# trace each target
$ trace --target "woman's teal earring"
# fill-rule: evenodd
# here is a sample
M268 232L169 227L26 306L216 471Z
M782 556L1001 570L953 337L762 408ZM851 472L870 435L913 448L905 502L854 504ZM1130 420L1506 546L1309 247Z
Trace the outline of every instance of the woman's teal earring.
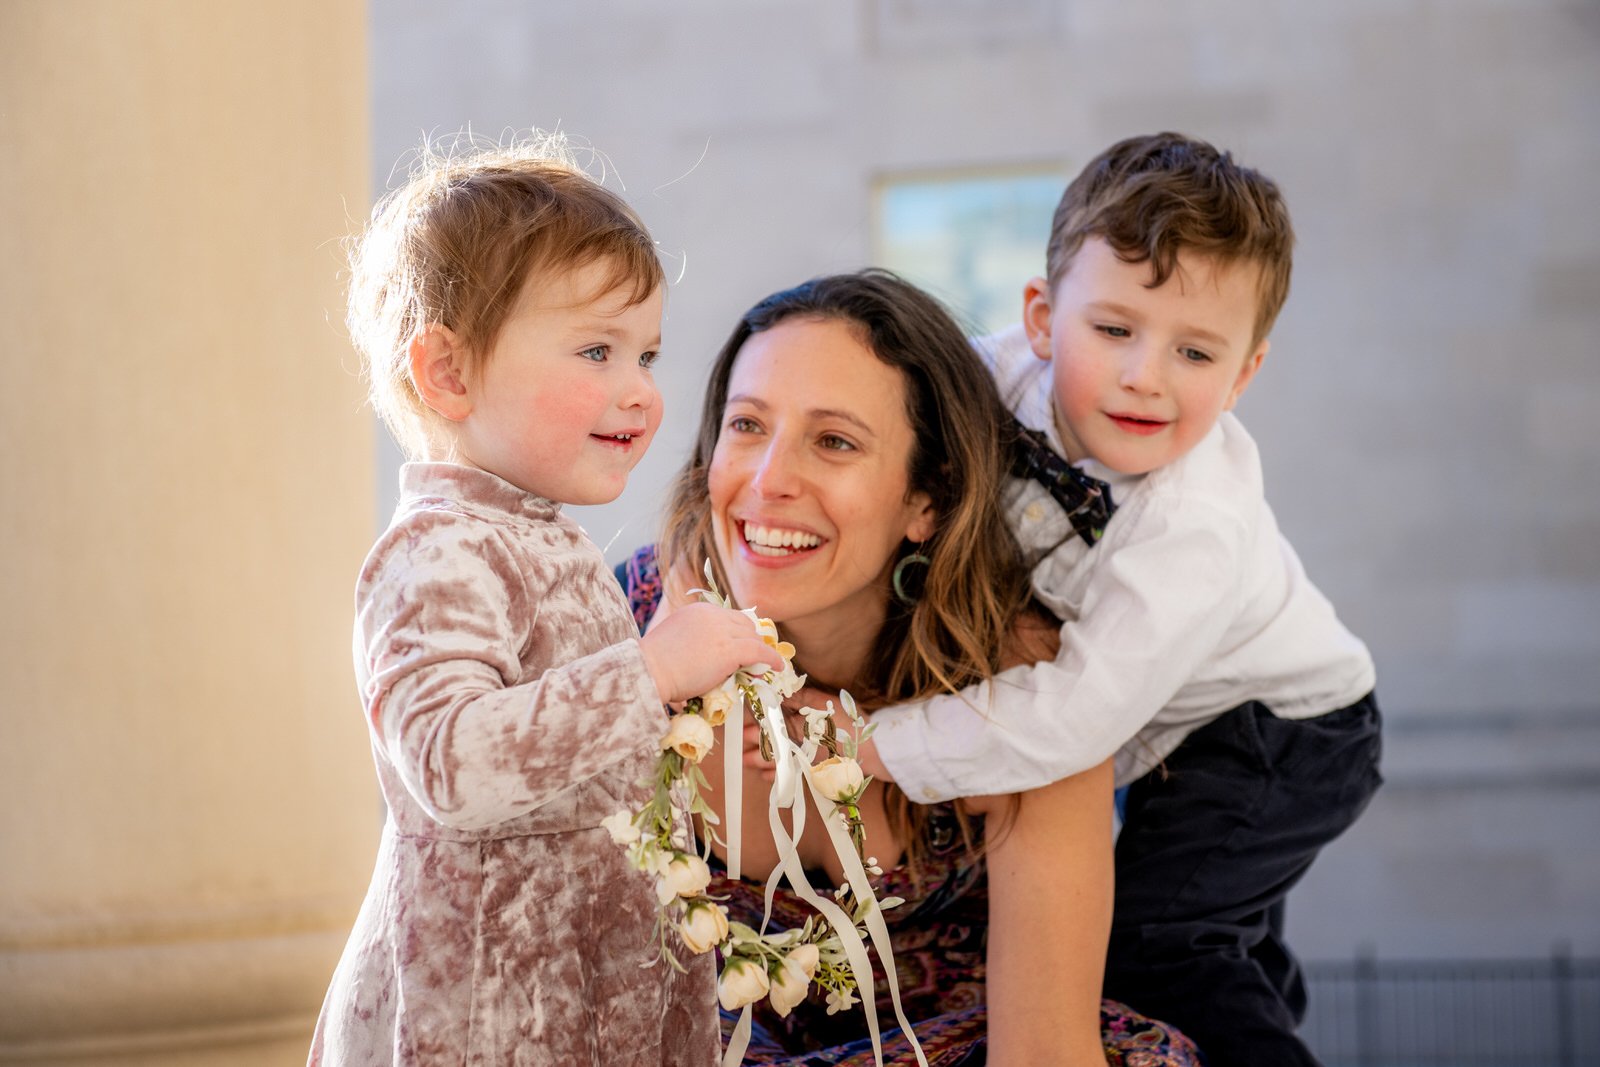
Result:
M897 562L892 574L892 587L897 600L909 606L915 604L918 598L907 593L904 584L904 575L907 567L914 564L931 565L931 558L914 550L909 554L903 557Z

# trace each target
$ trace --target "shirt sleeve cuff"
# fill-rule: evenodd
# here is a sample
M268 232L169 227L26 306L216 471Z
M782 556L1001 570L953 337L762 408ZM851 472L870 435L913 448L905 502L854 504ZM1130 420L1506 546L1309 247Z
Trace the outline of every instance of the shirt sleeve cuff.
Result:
M916 706L883 708L872 715L875 728L871 737L879 758L897 786L915 803L924 804L946 801L962 795L959 785L938 767L935 755L926 743L927 733L926 718Z

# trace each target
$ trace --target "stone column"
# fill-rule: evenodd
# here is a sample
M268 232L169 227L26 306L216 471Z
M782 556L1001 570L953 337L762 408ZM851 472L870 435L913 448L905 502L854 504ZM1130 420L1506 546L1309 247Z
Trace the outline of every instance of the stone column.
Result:
M373 437L342 322L340 239L368 205L365 4L358 0L217 4L196 0L8 0L0 9L0 663L0 1063L303 1064L314 1015L371 870L381 816L350 666L351 589L372 529Z

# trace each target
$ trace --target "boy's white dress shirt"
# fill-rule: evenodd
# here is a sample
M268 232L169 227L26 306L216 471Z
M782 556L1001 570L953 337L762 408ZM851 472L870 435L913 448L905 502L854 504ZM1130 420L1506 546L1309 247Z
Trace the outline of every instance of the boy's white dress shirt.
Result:
M879 710L873 717L878 755L911 800L927 803L962 796L1023 791L1080 772L1115 754L1115 779L1122 786L1150 771L1191 732L1240 704L1259 700L1284 719L1308 718L1353 704L1373 689L1376 672L1367 648L1339 622L1329 601L1311 584L1265 502L1257 447L1238 420L1226 412L1209 435L1180 460L1143 476L1124 476L1087 461L1081 468L1111 484L1116 510L1102 539L1092 549L1075 533L1061 508L1037 482L1011 478L1005 490L1008 516L1033 570L1033 592L1063 623L1057 660L1010 669L962 693ZM1051 364L1034 356L1020 327L978 343L1006 404L1025 426L1045 432L1056 451L1064 453L1053 421Z

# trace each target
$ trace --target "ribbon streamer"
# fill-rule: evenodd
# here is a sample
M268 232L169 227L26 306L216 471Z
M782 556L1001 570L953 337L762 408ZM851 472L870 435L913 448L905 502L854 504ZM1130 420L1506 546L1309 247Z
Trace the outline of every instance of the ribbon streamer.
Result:
M855 901L867 908L863 921L884 968L895 1016L921 1067L929 1066L911 1025L902 1008L887 926L855 847L841 827L834 802L822 795L806 771L816 755L817 741L808 736L805 745L797 745L780 726L781 713L768 712L761 720L775 755L776 779L768 797L768 821L780 859L766 881L761 932L766 931L779 878L787 879L794 891L825 918L839 939L861 998L877 1065L883 1063L880 1024L877 1015L871 959L852 919L835 901L824 898L811 886L798 856L798 842L805 831L807 791L814 799L830 841L839 857ZM747 1048L750 1035L752 1005L745 1005L725 1052L722 1067L736 1067ZM783 827L780 811L789 809L793 822L793 836Z
M723 827L727 874L730 879L737 880L741 877L741 842L743 767L743 733L745 718L745 701L742 693L737 693L725 718L723 739L724 783ZM706 848L710 850L709 832Z
M863 865L852 842L841 826L843 819L835 817L837 806L819 791L808 774L805 779L810 792L822 815L824 827L842 863L847 882L858 900L871 900L871 906L863 920L885 969L886 980L896 1018L921 1067L928 1067L928 1063L900 1002L897 977L887 926Z

